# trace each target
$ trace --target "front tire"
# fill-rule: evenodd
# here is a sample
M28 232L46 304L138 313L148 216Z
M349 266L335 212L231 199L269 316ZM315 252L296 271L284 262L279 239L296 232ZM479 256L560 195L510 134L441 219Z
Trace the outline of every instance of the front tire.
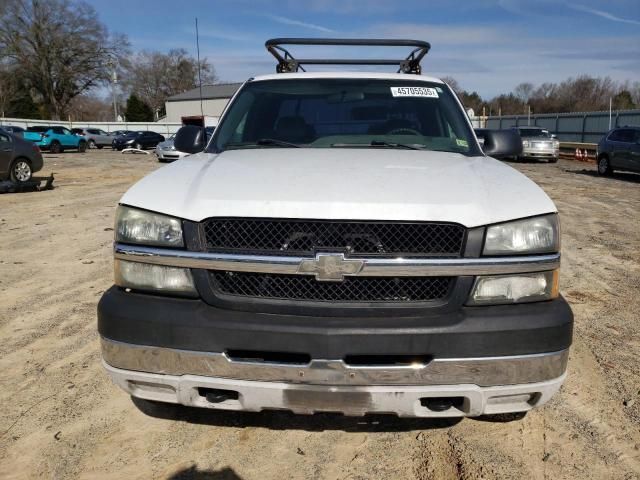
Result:
M30 164L27 159L19 158L12 164L10 172L10 178L13 182L20 183L24 183L29 181L32 177L33 172Z
M93 140L89 140L88 144L88 148L91 149L95 149L96 147L95 141Z
M50 153L57 154L59 154L63 152L63 150L61 144L57 141L52 141L49 148Z
M599 175L604 176L610 176L613 172L609 159L605 154L598 159L598 163L597 170Z
M78 146L78 150L81 154L82 153L86 152L87 148L87 142L83 141L81 141Z
M549 163L557 163L558 161L558 157L553 157L555 158L551 158L549 161Z

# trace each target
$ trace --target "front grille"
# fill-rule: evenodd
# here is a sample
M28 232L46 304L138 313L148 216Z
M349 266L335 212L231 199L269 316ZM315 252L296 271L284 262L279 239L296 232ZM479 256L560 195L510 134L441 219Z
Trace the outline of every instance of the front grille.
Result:
M349 256L368 255L397 256L409 255L414 256L461 256L466 228L456 224L442 223L366 222L362 221L335 221L272 219L213 218L204 221L202 225L207 249L211 251L227 251L262 254L274 254L311 255L318 251L335 251L346 252Z
M357 302L379 302L398 303L431 301L446 298L453 283L454 277L347 277L341 282L326 282L318 281L312 276L215 271L211 271L210 276L214 291L221 294L264 299L310 301Z

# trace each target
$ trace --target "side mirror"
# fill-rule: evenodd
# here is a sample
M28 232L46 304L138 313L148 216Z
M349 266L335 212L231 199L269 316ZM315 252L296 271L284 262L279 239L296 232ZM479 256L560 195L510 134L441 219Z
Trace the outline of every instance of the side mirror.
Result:
M516 131L510 130L487 130L484 132L484 139L483 150L486 155L497 158L512 157L520 155L522 152L522 141L520 136Z
M207 141L204 128L192 125L187 125L180 128L177 132L174 139L174 146L176 150L187 153L192 154L200 152L204 150Z
M558 137L554 134L552 134L551 137L552 139L556 139Z

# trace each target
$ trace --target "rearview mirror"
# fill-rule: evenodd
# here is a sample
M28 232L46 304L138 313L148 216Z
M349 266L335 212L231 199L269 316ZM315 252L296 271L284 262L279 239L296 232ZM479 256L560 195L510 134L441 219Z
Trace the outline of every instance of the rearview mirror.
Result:
M191 154L197 153L203 151L206 145L206 135L203 127L192 125L187 125L180 128L177 132L174 139L174 146L176 150Z
M522 152L522 141L520 136L515 130L484 130L483 135L484 139L483 150L485 154L496 158L513 157L520 155Z

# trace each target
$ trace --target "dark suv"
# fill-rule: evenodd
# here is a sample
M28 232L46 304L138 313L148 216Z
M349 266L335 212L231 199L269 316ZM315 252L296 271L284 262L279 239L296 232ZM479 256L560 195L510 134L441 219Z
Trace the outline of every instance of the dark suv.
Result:
M598 173L601 175L609 175L615 170L622 170L640 172L640 126L626 126L616 128L612 130L599 141L597 149Z

